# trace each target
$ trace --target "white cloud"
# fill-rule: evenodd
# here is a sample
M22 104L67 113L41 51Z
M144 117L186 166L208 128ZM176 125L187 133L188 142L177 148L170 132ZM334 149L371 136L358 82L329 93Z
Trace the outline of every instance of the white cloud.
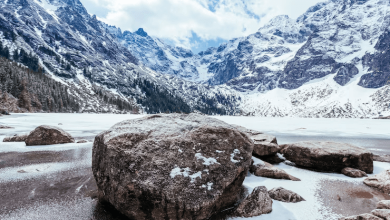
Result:
M219 0L130 0L126 1L120 0L81 0L92 14L95 11L100 12L99 17L106 23L117 26L124 30L134 31L141 27L150 35L175 42L179 46L192 47L190 40L192 33L196 33L202 40L208 40L223 39L228 40L236 37L245 36L254 33L265 23L275 16L282 14L286 14L293 18L297 18L301 14L305 12L308 8L322 0ZM103 8L106 13L101 13Z

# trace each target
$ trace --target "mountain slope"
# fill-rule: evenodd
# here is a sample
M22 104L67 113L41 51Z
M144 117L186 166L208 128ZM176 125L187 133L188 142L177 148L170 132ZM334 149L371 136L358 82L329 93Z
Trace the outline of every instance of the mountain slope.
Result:
M120 43L110 26L89 15L79 0L2 0L0 10L0 40L9 52L9 58L15 61L27 66L35 71L41 69L63 84L81 89L86 93L96 95L95 86L101 87L113 95L118 95L125 101L134 101L138 103L139 107L150 113L163 112L203 110L207 109L207 113L231 113L235 111L235 102L229 102L236 97L235 92L228 89L210 87L187 82L179 78L166 77L143 66L124 45ZM89 108L93 103L81 103L81 112L88 107L92 112L95 108ZM35 62L28 62L20 57L20 53L29 57ZM157 94L161 102L146 101ZM222 101L228 103L222 105ZM151 86L155 88L146 88Z

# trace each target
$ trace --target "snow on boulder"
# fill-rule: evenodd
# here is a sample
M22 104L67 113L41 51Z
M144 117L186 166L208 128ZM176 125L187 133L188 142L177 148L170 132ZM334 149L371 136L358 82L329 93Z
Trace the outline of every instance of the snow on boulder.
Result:
M138 219L208 219L212 215L227 207L231 207L238 201L243 181L251 163L251 157L253 149L253 143L247 135L222 121L197 114L160 114L121 122L96 136L93 146L92 170L98 186L100 199L109 202L119 211L131 218Z
M390 170L386 170L376 175L367 178L362 182L367 185L378 189L384 192L389 194L390 192Z
M52 126L43 125L36 128L31 132L30 133L25 141L27 146L44 145L62 144L67 143L74 143L75 141L73 137L71 135L60 128L53 126Z
M273 202L269 195L267 191L267 188L263 186L259 186L254 189L251 194L244 199L239 205L236 210L236 212L239 216L244 217L253 217L272 212L272 204Z
M20 134L22 135L15 134L14 136L6 137L3 139L3 142L25 142L27 138L28 134Z
M296 181L300 181L300 179L288 174L288 173L281 169L277 168L270 164L266 162L260 160L256 158L253 158L254 162L250 167L250 172L257 176L269 178L278 179L283 179Z
M279 188L274 188L272 189L268 192L270 197L275 200L276 200L289 203L295 203L303 201L305 201L306 200L296 193L289 190L285 189L281 187L277 187Z
M341 172L342 168L349 167L358 169L368 173L373 173L373 156L371 152L366 149L345 143L329 142L312 142L308 141L306 142L299 142L294 144L290 144L284 147L281 152L286 159L301 167L306 168L324 171Z
M367 174L363 171L356 169L348 167L347 167L343 169L342 169L341 173L347 176L355 178L366 177L367 177Z

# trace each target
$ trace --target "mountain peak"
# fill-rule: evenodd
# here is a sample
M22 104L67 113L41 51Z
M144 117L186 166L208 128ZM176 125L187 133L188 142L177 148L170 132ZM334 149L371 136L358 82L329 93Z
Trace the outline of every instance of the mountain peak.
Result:
M145 37L149 35L142 29L144 28L140 28L134 33L143 37Z

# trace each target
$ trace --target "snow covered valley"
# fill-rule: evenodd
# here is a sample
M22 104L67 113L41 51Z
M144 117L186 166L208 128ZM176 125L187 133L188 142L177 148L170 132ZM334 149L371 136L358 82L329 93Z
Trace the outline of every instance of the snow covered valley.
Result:
M128 219L106 205L98 203L96 199L96 186L91 170L92 148L94 137L102 131L108 129L116 123L128 119L143 117L145 115L82 114L13 114L0 117L0 124L12 127L14 129L0 129L0 141L6 136L30 132L36 127L43 124L57 126L70 133L77 140L87 140L87 143L75 143L58 145L38 146L28 147L24 142L16 143L0 142L0 214L0 219L84 219L105 220ZM248 173L243 184L249 193L257 186L265 186L269 189L280 187L296 192L306 200L299 203L285 203L274 200L271 213L252 218L264 220L270 219L291 220L337 219L341 217L371 212L379 200L390 199L390 196L380 192L363 184L363 178L350 178L340 174L315 172L280 163L277 167L302 180L300 181L280 180L258 177ZM306 140L327 140L348 143L367 148L377 154L390 154L390 127L387 120L357 119L292 118L274 118L217 116L216 118L231 124L235 124L274 135L278 138L278 143L283 144ZM390 164L383 162L374 162L374 175L390 168ZM233 219L225 216L220 218Z

